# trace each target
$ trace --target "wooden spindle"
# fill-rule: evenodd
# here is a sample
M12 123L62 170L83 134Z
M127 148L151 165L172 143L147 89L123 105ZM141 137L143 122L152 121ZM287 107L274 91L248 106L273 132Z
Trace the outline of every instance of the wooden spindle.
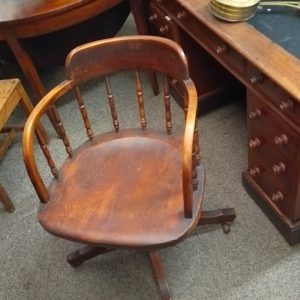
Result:
M70 158L71 158L73 154L72 152L72 148L70 144L69 140L66 134L65 129L62 122L58 112L57 109L53 109L55 110L52 110L54 119L57 125L59 132L64 144L66 151L68 154Z
M193 154L195 157L196 162L196 166L198 166L199 165L201 160L200 149L199 143L198 126L198 121L196 118L195 123L194 135L193 144Z
M40 138L39 134L37 137L37 138L40 145L42 151L45 157L50 168L51 172L56 179L58 179L59 175L58 169L56 167L54 162L52 158L49 150L44 140Z
M93 132L91 128L89 119L88 118L86 109L84 105L84 102L79 89L78 87L75 87L75 91L77 102L79 106L80 110L84 123L89 140L92 141L94 136L93 137Z
M164 100L165 106L166 124L166 129L168 134L171 134L172 127L171 120L170 102L169 84L167 77L165 77L164 80Z
M112 92L111 86L109 81L109 77L107 76L105 76L105 81L107 97L108 97L109 103L110 108L113 122L113 125L116 133L117 132L119 131L119 122L117 118L117 114L115 106L114 98Z
M142 88L140 79L139 72L137 71L135 72L136 86L136 91L138 103L139 108L140 120L142 129L145 130L146 128L146 123L144 107L143 98Z

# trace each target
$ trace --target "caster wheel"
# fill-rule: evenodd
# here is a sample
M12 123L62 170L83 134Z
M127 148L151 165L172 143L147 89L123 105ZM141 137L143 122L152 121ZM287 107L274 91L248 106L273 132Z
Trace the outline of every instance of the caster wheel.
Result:
M222 223L222 227L224 234L228 234L230 231L230 223Z

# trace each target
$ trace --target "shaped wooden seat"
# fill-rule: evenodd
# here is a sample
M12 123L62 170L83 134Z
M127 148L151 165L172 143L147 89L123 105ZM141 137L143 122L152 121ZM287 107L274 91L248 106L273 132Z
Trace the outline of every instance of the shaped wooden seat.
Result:
M170 299L171 297L159 258L157 249L181 242L198 225L215 222L226 223L232 221L235 215L233 210L224 211L220 210L213 214L201 211L204 182L204 168L200 161L196 118L197 104L197 94L193 83L189 76L186 58L182 50L176 43L160 37L133 36L98 41L78 47L69 54L66 64L67 79L48 93L37 106L26 124L23 140L23 152L27 170L41 203L38 213L39 222L49 232L59 237L86 244L87 246L69 255L68 262L75 267L93 257L119 248L138 249L148 251L162 299ZM77 149L73 150L58 112L54 114L68 157L61 166L57 167L46 144L40 141L41 146L54 178L47 189L40 175L34 158L32 141L34 130L40 118L54 102L70 90L74 90L88 138ZM135 78L137 104L140 118L140 128L122 129L119 122L113 94L107 74L131 69ZM96 136L92 130L80 89L82 83L104 75L108 103L112 116L112 130ZM139 70L148 70L161 73L164 77L163 84L163 99L165 114L165 131L148 128ZM185 91L184 132L172 132L169 87L169 80L177 80Z
M188 230L196 224L199 216L194 214L192 218L184 218L182 207L182 180L181 167L182 163L178 148L179 142L171 136L162 136L150 131L132 130L125 130L119 133L112 132L95 138L94 142L86 144L74 153L72 160L67 160L60 170L60 180L53 181L49 189L49 202L40 209L38 216L40 222L46 230L59 236L89 244L109 245L116 248L121 247L148 247L168 245L177 241L188 232ZM201 204L204 174L202 166L200 171L201 187L195 195L195 208L199 210Z

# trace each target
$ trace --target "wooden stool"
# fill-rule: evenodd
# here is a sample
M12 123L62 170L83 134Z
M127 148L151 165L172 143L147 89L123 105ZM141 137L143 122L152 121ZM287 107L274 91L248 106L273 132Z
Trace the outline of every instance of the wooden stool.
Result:
M22 130L24 126L16 126L4 127L7 121L19 102L23 108L27 116L30 114L33 109L33 106L29 98L21 84L19 79L10 79L6 80L0 80L0 132L3 133L3 132L8 133L4 141L0 146L0 160L4 155L4 154L8 148L11 144L16 131ZM15 209L3 187L0 184L0 201L4 206L7 211L11 212ZM41 141L46 142L46 135L43 127L39 124L36 132L37 138Z

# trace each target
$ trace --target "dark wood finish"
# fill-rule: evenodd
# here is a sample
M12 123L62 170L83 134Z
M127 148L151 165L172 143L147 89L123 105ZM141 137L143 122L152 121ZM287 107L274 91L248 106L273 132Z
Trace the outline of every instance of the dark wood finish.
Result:
M152 266L153 272L158 288L160 295L162 300L170 300L171 296L169 288L164 272L159 255L158 251L150 251L149 253L150 261Z
M300 221L292 222L290 218L288 218L270 197L265 192L253 179L253 177L249 175L249 173L245 171L243 174L243 183L247 191L252 197L258 206L264 211L266 215L273 223L279 231L286 239L290 245L294 245L298 243L300 239Z
M300 175L298 163L299 159L300 115L300 63L298 59L255 30L255 28L245 22L230 24L221 21L212 16L209 10L208 0L139 0L143 5L144 22L150 32L161 36L160 27L167 25L170 30L162 32L165 36L179 42L187 54L190 65L190 73L198 90L199 95L204 91L202 98L206 99L206 94L201 85L207 88L216 82L204 70L216 70L209 67L207 62L212 59L224 67L248 89L247 97L249 161L248 168L244 174L244 180L247 190L255 190L256 199L260 199L263 208L266 213L275 216L271 219L280 227L285 227L281 231L288 241L293 244L300 239L300 233L298 223L300 219ZM199 70L200 76L193 72L193 67ZM174 86L180 91L180 87Z
M8 212L12 212L16 209L15 208L8 195L0 183L0 201L3 205L6 211Z
M115 249L111 249L103 247L85 246L81 248L72 253L67 256L67 261L71 266L75 267L79 266L85 261L91 259L96 256L110 252L114 250Z
M144 6L141 12L145 12L146 17L143 22L136 20L137 28L146 26L143 24L148 23L148 33L170 38L180 44L188 58L189 66L191 77L195 83L197 90L200 103L198 113L204 113L209 111L234 99L240 98L244 94L244 90L238 82L228 71L218 64L214 58L207 54L205 50L190 36L190 32L187 32L182 28L176 24L176 20L162 4L156 1L136 1L139 2L144 2ZM171 85L172 89L172 93L180 105L183 105L184 92L181 87L177 82L173 81ZM183 21L186 16L181 16L182 11L178 11L180 17ZM138 13L133 10L134 15ZM139 7L143 6L140 3Z
M197 105L198 101L195 87L189 76L187 61L181 48L174 42L159 37L139 36L133 36L92 42L74 49L69 55L66 62L67 79L49 92L38 104L26 124L23 139L23 153L27 170L41 203L38 213L38 220L47 231L59 237L90 245L68 257L70 265L78 265L98 254L106 252L110 249L124 248L150 251L150 255L163 299L169 294L157 253L159 248L176 244L184 240L198 224L201 213L204 179L204 167L200 161L196 121ZM33 153L33 133L37 123L49 106L57 102L62 95L75 89L81 112L83 107L82 99L79 95L79 86L87 81L103 76L107 79L105 87L108 97L108 104L111 110L113 121L112 131L96 135L92 140L88 139L73 152L57 170L46 145L41 145L52 172L55 176L47 189L38 171ZM173 132L169 131L170 109L168 89L165 82L163 99L166 103L167 131L158 131L146 126L145 112L141 81L137 69L160 73L181 83L185 90L184 133ZM140 120L140 128L123 129L115 126L117 114L112 91L106 76L112 73L126 70L135 74L137 104ZM192 184L197 179L197 186Z

